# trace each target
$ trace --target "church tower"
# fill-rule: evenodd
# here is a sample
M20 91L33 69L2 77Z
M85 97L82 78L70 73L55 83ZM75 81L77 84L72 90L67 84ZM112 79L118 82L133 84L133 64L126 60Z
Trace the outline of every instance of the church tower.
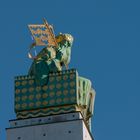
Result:
M29 25L29 28L34 39L34 43L30 45L29 54L29 58L33 59L33 62L27 75L21 75L15 77L15 106L16 120L9 120L10 127L6 129L7 133L7 140L93 140L93 137L91 133L91 117L93 116L93 112L95 95L95 91L92 87L91 81L79 75L76 69L68 69L68 64L70 61L70 57L73 38L70 34L62 34L62 33L57 36L54 35L53 28L52 26L48 24L46 20L44 20L44 24L38 25ZM35 57L31 52L32 48L38 46L45 46Z

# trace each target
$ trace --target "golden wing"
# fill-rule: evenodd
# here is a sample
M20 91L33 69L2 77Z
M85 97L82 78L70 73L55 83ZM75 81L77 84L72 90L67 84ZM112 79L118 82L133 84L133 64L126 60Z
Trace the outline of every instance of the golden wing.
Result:
M55 36L53 32L53 27L47 23L47 22L44 18L44 24L38 25L33 24L35 25L28 25L30 31L35 41L37 47L38 46L48 46L46 45L50 46L54 46L57 47L58 45L56 41Z

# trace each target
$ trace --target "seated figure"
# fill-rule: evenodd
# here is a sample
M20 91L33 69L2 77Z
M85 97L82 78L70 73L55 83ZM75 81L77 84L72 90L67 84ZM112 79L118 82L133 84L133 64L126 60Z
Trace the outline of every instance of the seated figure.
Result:
M48 74L54 72L61 71L64 65L67 69L70 61L71 53L71 49L73 41L73 37L69 34L61 34L57 36L56 35L56 40L58 44L58 47L54 46L50 46L43 48L39 54L37 55L32 64L29 71L29 75L34 76L35 76L36 81L37 83L43 85L46 81L47 83L48 75Z

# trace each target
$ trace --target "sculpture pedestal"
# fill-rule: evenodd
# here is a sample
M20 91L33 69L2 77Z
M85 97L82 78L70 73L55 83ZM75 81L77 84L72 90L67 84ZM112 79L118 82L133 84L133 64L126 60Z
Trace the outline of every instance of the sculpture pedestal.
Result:
M10 128L7 128L7 140L93 140L93 139L84 122L81 113L77 112L75 113L71 113L65 114L55 115L44 117L34 118L18 120L11 120L10 123Z
M10 128L7 129L7 140L92 140L92 138L89 130L90 128L90 124L89 120L93 114L93 108L95 96L95 91L92 89L90 80L78 76L78 72L74 69L62 71L60 72L50 73L48 79L47 83L43 84L37 82L35 77L30 75L20 76L15 77L15 109L17 120L10 120Z

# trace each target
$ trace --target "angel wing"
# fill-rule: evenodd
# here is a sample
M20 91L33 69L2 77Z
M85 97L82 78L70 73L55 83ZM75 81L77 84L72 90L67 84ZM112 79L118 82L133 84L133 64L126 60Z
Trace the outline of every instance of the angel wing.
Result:
M48 23L44 18L44 24L39 24L41 25L36 24L28 25L30 31L32 35L34 40L35 40L36 46L53 46L57 47L58 45L56 41L54 33L53 28L52 26L48 24Z

